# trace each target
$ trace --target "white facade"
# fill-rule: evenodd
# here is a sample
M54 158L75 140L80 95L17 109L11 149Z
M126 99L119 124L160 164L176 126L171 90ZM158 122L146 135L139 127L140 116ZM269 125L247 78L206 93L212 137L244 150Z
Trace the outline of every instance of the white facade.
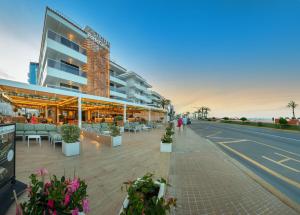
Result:
M122 67L116 63L112 61L110 61L110 98L118 99L123 100L127 100L127 92L126 94L127 83L125 79L120 76L127 73L126 69Z
M125 87L126 92L128 101L133 102L139 104L150 104L152 103L151 94L150 88L152 87L151 85L147 83L147 81L140 76L134 72L128 72L119 76L119 77L124 79L127 83L127 87Z
M45 16L43 33L39 61L39 67L37 84L43 86L55 88L59 88L74 91L81 91L81 87L87 84L86 73L81 69L87 62L86 50L82 46L87 36L86 32L66 19L61 15L47 7Z
M151 102L150 106L157 107L161 107L161 100L165 98L163 97L158 93L154 91L151 91L151 98L152 102Z

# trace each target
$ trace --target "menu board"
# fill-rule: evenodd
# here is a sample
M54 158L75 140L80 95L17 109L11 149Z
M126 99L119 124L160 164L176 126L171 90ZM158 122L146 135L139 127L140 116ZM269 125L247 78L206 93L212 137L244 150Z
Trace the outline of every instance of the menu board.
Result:
M0 127L0 188L10 182L14 182L15 178L15 124L1 124Z

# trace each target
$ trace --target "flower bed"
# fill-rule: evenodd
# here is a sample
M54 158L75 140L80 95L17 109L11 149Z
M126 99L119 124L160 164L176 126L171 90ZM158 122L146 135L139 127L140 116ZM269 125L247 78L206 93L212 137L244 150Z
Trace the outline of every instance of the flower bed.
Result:
M146 174L146 175L133 181L129 181L124 183L126 190L128 194L126 198L123 203L120 213L121 215L142 214L146 215L155 214L164 215L169 212L172 206L176 206L176 199L172 198L165 199L164 197L166 189L166 184L167 186L166 180L162 178L156 181L152 180L153 174Z
M50 179L45 182L45 177L49 172L44 168L37 170L36 174L31 174L30 178L31 182L27 189L29 199L19 205L17 203L17 215L25 214L50 214L54 215L67 214L74 215L85 214L89 212L89 202L87 198L87 186L85 182L76 177L72 179L63 176L59 179L54 175L48 178Z

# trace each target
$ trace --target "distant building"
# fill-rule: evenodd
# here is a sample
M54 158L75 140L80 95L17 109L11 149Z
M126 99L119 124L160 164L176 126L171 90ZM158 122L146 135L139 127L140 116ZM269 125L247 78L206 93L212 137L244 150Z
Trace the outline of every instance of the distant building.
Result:
M31 84L35 84L33 85L37 84L37 75L39 64L35 62L30 62L28 76L28 83Z
M143 78L134 72L128 72L119 76L119 77L124 79L127 83L126 92L128 101L139 104L142 104L147 105L152 103L151 95L151 91L149 90L152 86Z

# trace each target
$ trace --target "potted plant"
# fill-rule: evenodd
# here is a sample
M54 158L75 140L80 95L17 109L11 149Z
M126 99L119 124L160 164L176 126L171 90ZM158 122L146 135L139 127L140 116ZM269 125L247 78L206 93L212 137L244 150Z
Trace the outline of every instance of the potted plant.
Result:
M166 133L165 133L163 137L161 138L160 151L163 152L172 152L172 143L173 141L172 136Z
M28 195L28 200L19 204L16 198L17 206L16 215L43 214L49 214L56 215L61 214L80 215L87 214L90 210L89 206L89 202L87 198L87 186L84 180L79 179L81 178L74 177L73 179L63 176L59 179L54 175L50 177L48 181L45 181L45 176L49 173L45 168L41 168L29 177L31 182L27 189Z
M120 127L120 132L122 132L123 134L124 130L124 125L123 116L121 115L119 115L115 117L116 125Z
M162 178L158 180L154 181L153 178L153 174L148 173L143 177L133 181L124 182L124 186L122 188L125 186L127 192L127 196L123 203L122 207L119 214L121 215L142 214L148 215L153 214L158 214L163 215L167 214L170 210L172 206L176 206L176 198L168 198L167 200L164 198L167 184L165 179Z
M118 146L120 146L122 143L122 137L120 133L120 128L118 126L112 125L110 127L111 143L113 147Z
M80 143L79 139L80 135L80 131L79 126L66 124L61 126L62 144L62 152L67 156L79 155L80 153Z

